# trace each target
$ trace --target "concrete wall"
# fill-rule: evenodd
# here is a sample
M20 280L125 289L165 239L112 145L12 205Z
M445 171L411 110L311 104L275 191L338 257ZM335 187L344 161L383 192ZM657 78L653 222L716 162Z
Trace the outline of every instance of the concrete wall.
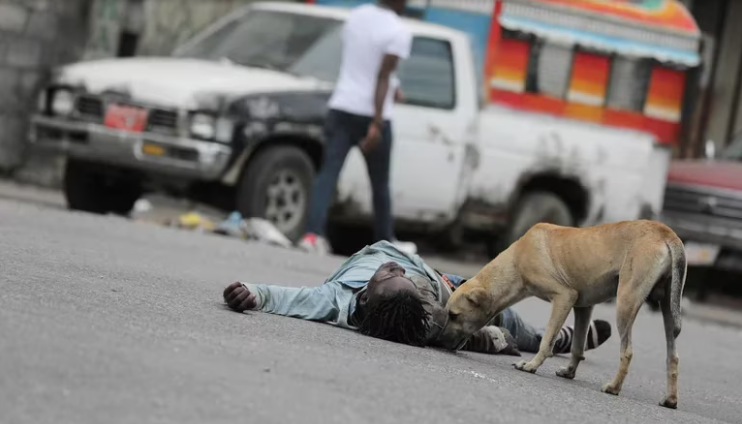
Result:
M26 144L25 139L28 112L34 107L37 90L47 77L49 69L58 64L77 60L82 56L86 39L86 24L88 17L89 0L0 0L0 172L6 174L20 166L24 161L26 154Z
M136 55L167 55L178 45L208 25L236 8L249 3L254 0L144 0L144 28ZM112 57L116 55L118 43L118 35L125 17L126 9L126 0L94 0L91 24L91 35L86 48L85 57L89 59Z

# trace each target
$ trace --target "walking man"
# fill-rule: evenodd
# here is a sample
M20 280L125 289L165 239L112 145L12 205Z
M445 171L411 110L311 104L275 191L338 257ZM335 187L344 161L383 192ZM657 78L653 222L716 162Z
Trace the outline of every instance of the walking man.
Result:
M399 83L395 73L398 63L409 56L413 37L399 16L405 10L406 0L379 0L379 4L368 4L357 7L352 11L343 28L343 48L340 72L335 88L328 105L329 109L325 123L326 143L322 167L314 182L306 232L298 244L302 249L322 254L330 253L330 247L324 235L328 212L336 187L337 180L350 149L357 145L361 148L366 162L371 183L375 221L374 229L376 241L385 240L393 243L399 248L414 254L416 250L415 244L396 241L394 235L390 186L390 163L392 143L391 117Z

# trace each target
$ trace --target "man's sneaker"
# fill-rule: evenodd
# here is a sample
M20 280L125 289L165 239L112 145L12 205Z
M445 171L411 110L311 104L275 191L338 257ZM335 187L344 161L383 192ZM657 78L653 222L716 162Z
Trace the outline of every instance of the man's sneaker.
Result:
M391 243L401 251L409 255L413 255L417 254L417 245L413 242L408 242L396 240L395 240Z
M309 233L304 235L300 241L299 240L298 246L300 249L310 253L315 253L321 255L326 255L331 254L331 249L328 241L323 237L315 234Z

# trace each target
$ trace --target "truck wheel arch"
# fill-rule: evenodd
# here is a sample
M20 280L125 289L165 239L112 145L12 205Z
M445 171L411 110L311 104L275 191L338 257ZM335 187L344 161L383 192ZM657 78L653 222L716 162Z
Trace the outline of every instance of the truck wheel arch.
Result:
M222 184L233 187L237 185L254 159L259 156L258 154L266 149L279 146L294 146L303 150L310 158L316 170L318 170L321 164L323 156L323 142L314 138L299 134L283 134L269 136L252 143L242 151L222 179Z
M319 169L323 156L323 142L304 135L285 134L270 136L259 141L250 151L247 160L241 168L240 174L243 174L249 167L253 159L257 157L259 153L266 149L273 148L279 146L292 146L297 147L304 151L309 157L315 167L315 171Z
M564 201L573 217L576 225L582 223L588 216L590 201L590 192L578 177L565 175L553 172L544 172L530 175L523 178L511 197L510 206L511 212L516 205L519 199L526 194L530 192L549 192L554 194Z
M589 192L578 179L554 173L540 173L529 175L523 178L512 195L508 207L509 213L508 223L503 232L497 237L486 243L489 258L493 258L522 236L535 221L530 222L535 215L531 214L522 215L522 209L530 210L531 207L545 207L557 218L554 223L564 225L579 225L587 217L589 202Z

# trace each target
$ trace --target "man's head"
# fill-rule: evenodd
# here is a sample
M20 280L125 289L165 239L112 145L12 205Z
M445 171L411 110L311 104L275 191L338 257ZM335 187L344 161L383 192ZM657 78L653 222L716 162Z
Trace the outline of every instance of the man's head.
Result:
M406 8L407 0L379 0L381 4L382 4L388 7L396 13L402 15Z
M365 296L365 317L359 328L361 333L377 338L417 346L424 346L429 329L428 313L425 309L419 292L413 282L405 276L405 269L395 262L389 262L380 266L367 285Z

